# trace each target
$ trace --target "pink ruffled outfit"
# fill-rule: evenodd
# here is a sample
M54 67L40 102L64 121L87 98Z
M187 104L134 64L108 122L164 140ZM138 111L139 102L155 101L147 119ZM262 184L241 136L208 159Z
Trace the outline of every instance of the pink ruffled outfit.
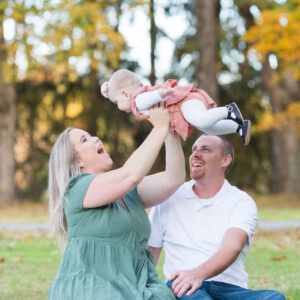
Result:
M194 99L197 99L203 103L207 109L213 108L217 106L215 102L210 98L206 92L200 89L196 89L193 84L191 84L184 86L177 86L177 80L169 79L163 85L147 86L142 87L137 93L134 97L132 103L132 111L138 118L143 119L149 118L149 116L142 114L137 111L136 104L136 97L140 94L144 92L148 92L156 90L162 88L170 88L174 89L174 93L166 98L166 106L170 113L170 127L172 132L175 132L181 136L185 141L192 134L194 130L194 126L191 125L185 120L181 111L181 105L186 101Z

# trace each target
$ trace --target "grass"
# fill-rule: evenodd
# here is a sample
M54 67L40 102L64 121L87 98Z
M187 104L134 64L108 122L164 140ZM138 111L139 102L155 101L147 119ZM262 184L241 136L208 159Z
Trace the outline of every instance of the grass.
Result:
M246 269L249 274L249 288L256 289L278 289L286 295L291 300L300 300L300 229L287 229L274 231L264 230L257 230L257 232L252 245L247 255L246 264Z
M7 205L2 205L0 208L0 217L1 223L45 223L49 222L48 206L44 203L39 203L26 202L22 203L15 203Z
M56 241L49 237L46 231L16 231L12 232L4 230L0 232L0 300L4 299L31 300L47 299L48 290L54 278L60 262L61 257L57 247ZM248 253L246 261L246 269L249 275L249 289L277 289L284 293L288 300L300 300L300 229L279 230L273 231L258 229L252 246ZM291 196L268 196L252 195L256 201L259 213L259 220L300 220L300 203L299 198ZM48 222L47 206L43 204L25 203L1 207L0 212L1 223L33 222L31 223ZM159 276L163 277L162 266L163 256L158 265Z
M260 221L267 220L273 221L280 220L300 220L300 195L259 195L250 193L256 203L258 210L258 218ZM23 203L19 203L2 206L0 208L0 217L1 223L45 223L49 222L48 209L47 204L43 203L38 203L27 202Z
M0 289L0 299L23 299L34 300L43 299L47 299L47 292L54 277L60 261L60 254L58 250L56 241L48 237L46 232L36 231L25 232L17 231L11 232L3 230L0 234L0 274L1 278Z
M300 196L294 194L288 195L284 194L278 195L259 195L251 194L256 203L258 210L258 219L261 221L267 220L271 221L282 220L287 220L291 221L300 220Z
M0 279L0 299L17 299L32 300L47 299L48 290L55 276L61 257L57 247L56 241L49 237L46 232L38 231L16 232L2 231L0 235ZM258 230L252 246L247 256L246 265L246 269L249 275L249 288L256 289L276 289L282 292L291 300L300 299L300 229L292 229L276 231ZM159 263L158 268L159 275L163 278L162 269L163 256Z

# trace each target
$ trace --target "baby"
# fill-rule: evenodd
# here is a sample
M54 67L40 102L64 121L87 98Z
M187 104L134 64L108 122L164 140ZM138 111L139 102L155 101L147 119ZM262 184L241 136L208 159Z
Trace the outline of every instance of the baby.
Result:
M101 87L101 94L117 105L120 110L128 112L133 112L139 119L149 118L149 108L158 103L164 101L165 105L169 111L171 120L170 125L172 131L177 133L185 140L190 136L195 128L210 135L220 135L234 133L238 133L241 137L244 145L248 145L250 141L251 124L250 120L243 120L242 115L237 106L234 102L226 106L218 107L214 101L203 90L195 88L193 84L182 86L177 86L177 81L172 79L167 80L163 85L149 86L143 86L137 75L129 70L121 69L112 74L108 82L104 82Z

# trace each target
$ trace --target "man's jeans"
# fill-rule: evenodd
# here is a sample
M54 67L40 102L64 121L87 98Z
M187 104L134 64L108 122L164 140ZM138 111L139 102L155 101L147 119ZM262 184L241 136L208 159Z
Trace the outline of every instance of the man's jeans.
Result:
M247 289L234 285L216 281L204 281L201 288L195 291L192 295L188 296L185 294L179 298L176 299L180 300L285 300L284 295L277 291L273 290L251 290ZM171 288L172 283L169 280L166 285Z

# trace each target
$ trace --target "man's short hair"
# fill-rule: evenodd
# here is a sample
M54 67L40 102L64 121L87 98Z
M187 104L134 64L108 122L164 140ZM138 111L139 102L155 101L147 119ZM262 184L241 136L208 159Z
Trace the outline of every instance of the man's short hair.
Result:
M225 171L225 175L227 175L229 172L234 162L234 148L232 143L226 138L222 136L217 136L221 141L221 152L222 156L224 156L228 154L231 156L232 160L228 167L227 167ZM209 134L204 133L199 137L204 136L209 136Z
M221 139L222 155L224 156L228 154L231 156L232 160L228 167L227 167L225 171L225 175L227 175L229 172L234 162L234 148L232 143L226 138L222 136L217 136Z

